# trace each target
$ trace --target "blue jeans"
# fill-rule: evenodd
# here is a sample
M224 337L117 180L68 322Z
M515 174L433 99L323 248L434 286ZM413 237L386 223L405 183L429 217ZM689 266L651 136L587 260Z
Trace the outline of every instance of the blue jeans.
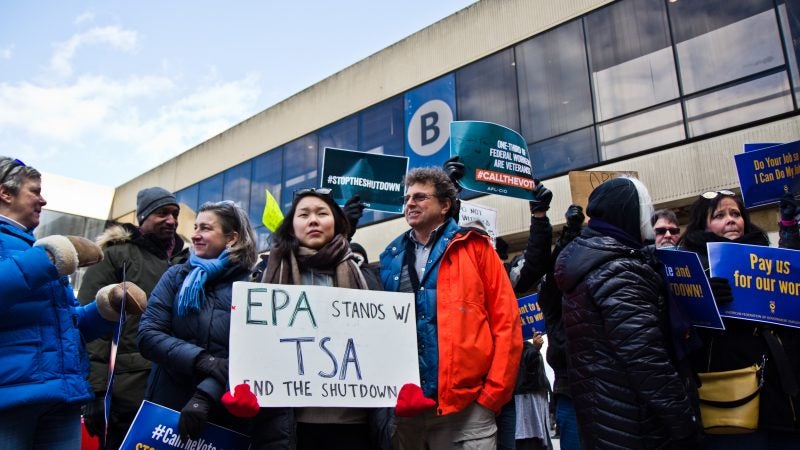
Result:
M516 411L514 397L501 409L500 415L496 416L497 432L497 450L514 450L516 446L515 433L516 435Z
M41 404L23 406L0 411L0 448L5 449L65 450L79 449L81 444L80 404Z
M581 450L580 442L575 411L574 406L570 398L563 395L556 395L556 422L558 426L560 437L560 446L562 450Z

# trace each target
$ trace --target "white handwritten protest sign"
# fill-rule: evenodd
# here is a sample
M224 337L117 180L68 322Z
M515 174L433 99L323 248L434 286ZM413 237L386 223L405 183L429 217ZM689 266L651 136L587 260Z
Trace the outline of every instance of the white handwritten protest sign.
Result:
M290 407L380 407L395 406L400 388L407 383L419 384L418 358L413 294L312 286L300 286L238 282L233 284L229 362L231 387L246 382L256 395L261 406Z
M492 240L493 245L495 245L497 234L497 209L473 203L470 203L465 201L461 201L460 205L458 223L462 226L469 226L475 222L479 221Z

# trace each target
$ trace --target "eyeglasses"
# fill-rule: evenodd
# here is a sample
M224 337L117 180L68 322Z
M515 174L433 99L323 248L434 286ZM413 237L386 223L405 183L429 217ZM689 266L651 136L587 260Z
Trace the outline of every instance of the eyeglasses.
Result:
M434 197L436 196L434 194L420 193L416 193L412 195L403 195L403 204L407 203L410 199L414 201L414 203L419 203Z
M0 185L2 185L6 180L9 175L18 167L27 167L25 163L18 159L14 159L6 170L0 178Z
M301 196L311 194L315 194L319 195L330 196L332 192L332 190L328 188L305 188L294 191L293 196L293 200Z
M676 235L680 234L680 228L678 227L655 227L654 230L656 235L664 235L668 232L672 235Z
M728 190L722 190L718 191L709 191L702 194L701 193L701 197L710 200L714 199L718 196L720 195L729 196L733 196L737 195L733 192Z

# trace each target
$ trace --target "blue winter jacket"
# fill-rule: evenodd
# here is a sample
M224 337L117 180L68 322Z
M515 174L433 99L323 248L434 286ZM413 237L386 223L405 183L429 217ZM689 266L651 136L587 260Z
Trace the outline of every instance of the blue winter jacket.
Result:
M416 324L418 339L418 346L421 386L426 397L435 399L437 395L438 383L438 365L437 304L436 299L439 262L452 238L461 229L453 219L447 220L439 238L434 244L426 264L419 291L415 293L416 309ZM386 291L399 291L401 277L407 246L410 240L408 233L404 233L388 245L385 251L380 255L381 277Z
M0 220L0 410L31 404L86 402L94 396L87 380L89 365L84 343L111 331L114 325L100 316L94 302L82 307L76 300L68 278L60 276L42 247L32 247L36 237L10 224Z

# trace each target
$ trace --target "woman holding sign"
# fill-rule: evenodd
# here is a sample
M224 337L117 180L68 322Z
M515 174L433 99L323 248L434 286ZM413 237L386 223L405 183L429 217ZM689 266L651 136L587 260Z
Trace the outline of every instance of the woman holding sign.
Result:
M703 347L697 351L692 360L693 369L698 373L721 372L746 368L761 363L766 356L766 366L763 371L764 385L761 389L758 428L754 433L734 435L714 434L707 419L705 424L707 435L705 441L707 448L746 448L750 450L766 448L798 448L800 441L798 418L800 404L796 395L798 360L797 355L798 335L795 329L739 319L724 318L725 331L700 328L696 329L703 342ZM707 242L722 242L768 246L769 241L764 231L752 223L740 197L730 190L703 193L693 205L687 230L679 243L681 249L696 252L704 266L708 268ZM709 279L714 297L720 310L724 309L733 299L730 282L726 278L714 277ZM794 390L794 395L788 394L786 390Z
M146 399L163 406L180 411L178 431L182 438L198 439L209 422L249 434L249 421L231 415L219 401L228 387L228 359L232 284L236 281L249 281L250 271L256 262L255 237L246 212L229 200L217 203L206 203L200 207L192 237L194 251L187 263L174 266L165 273L151 294L146 312L141 319L137 341L142 355L156 363L153 367L145 395ZM260 414L270 414L269 421L263 420L260 428L251 430L260 435L269 434L275 442L284 442L283 448L289 448L290 410L262 409Z
M275 234L276 243L271 251L269 260L262 282L280 284L313 285L360 289L368 289L368 285L353 255L348 240L349 225L345 215L329 194L329 189L301 189L295 192L293 201L284 221ZM295 408L297 449L360 449L385 448L390 438L388 409L339 408Z

